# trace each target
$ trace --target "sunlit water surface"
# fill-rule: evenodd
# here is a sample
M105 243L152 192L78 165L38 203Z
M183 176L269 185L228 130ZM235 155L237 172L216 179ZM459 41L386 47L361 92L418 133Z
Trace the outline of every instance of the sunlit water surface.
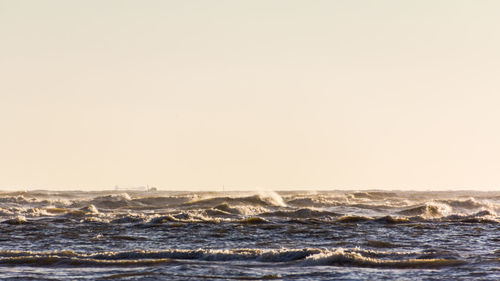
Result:
M260 192L201 192L123 191L81 192L30 191L30 192L0 192L0 279L35 280L210 280L393 280L500 280L500 192L416 192L388 191Z

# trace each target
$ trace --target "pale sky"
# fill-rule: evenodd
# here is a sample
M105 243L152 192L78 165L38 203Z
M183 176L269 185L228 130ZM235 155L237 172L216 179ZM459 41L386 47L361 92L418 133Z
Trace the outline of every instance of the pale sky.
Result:
M46 188L73 189L131 187L149 184L164 189L266 188L271 189L380 188L403 189L496 189L500 186L500 1L379 1L276 1L270 0L180 1L40 1L0 0L0 188Z

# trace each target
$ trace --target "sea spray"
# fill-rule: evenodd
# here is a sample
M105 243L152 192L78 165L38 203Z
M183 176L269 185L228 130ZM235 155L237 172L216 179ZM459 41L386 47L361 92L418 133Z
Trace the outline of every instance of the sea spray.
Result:
M336 191L222 192L182 192L130 190L119 191L54 191L0 192L0 279L39 280L50 274L52 280L66 280L70 275L74 280L123 278L153 280L168 278L169 280L204 279L255 280L279 278L286 280L389 279L439 279L443 273L450 280L469 280L479 276L485 280L493 280L497 277L499 220L500 192Z

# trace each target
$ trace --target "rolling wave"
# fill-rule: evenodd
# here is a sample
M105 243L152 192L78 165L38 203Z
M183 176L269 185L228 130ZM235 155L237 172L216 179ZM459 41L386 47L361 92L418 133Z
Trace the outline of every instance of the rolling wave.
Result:
M276 222L284 220L317 220L327 223L335 222L350 223L372 222L395 223L415 222L425 220L444 221L479 222L495 223L499 221L500 202L496 193L452 193L420 192L383 192L379 191L345 192L338 191L324 192L263 192L255 193L233 192L220 193L214 192L193 192L189 193L129 191L125 192L60 192L34 191L25 192L0 193L0 222L13 225L32 222L36 219L73 220L78 222L143 223L155 224L173 222L246 222L258 217L261 221Z
M0 251L0 264L39 266L110 266L152 265L156 264L173 263L177 260L216 261L220 262L237 261L251 261L265 263L287 263L291 266L316 266L323 265L353 267L410 268L433 268L460 265L466 263L458 258L443 257L421 258L428 253L396 252L386 252L368 251L357 249L345 249L341 248L333 249L305 248L307 249L240 249L220 250L202 249L192 250L174 249L158 251L147 251L141 250L117 252L102 252L87 254L78 253L71 250L46 252L18 251Z

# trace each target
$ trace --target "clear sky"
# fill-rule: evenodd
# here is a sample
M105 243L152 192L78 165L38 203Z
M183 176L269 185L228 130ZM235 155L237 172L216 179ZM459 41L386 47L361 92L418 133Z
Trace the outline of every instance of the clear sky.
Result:
M96 188L100 187L154 185L164 189L251 188L287 189L298 188L386 188L409 189L457 188L494 189L500 186L500 1L399 1L318 1L312 0L180 1L44 1L0 0L0 188Z

